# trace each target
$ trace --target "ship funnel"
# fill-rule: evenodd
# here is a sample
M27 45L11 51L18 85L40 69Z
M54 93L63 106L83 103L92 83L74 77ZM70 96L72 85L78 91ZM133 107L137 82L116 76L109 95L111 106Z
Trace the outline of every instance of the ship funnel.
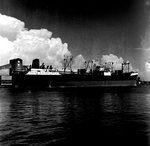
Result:
M32 62L32 68L39 68L39 59L34 59Z

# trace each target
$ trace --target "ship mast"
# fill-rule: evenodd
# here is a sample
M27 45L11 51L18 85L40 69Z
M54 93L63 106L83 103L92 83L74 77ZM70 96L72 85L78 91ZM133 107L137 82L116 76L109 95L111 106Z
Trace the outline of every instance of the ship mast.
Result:
M92 72L93 62L92 60L87 61L89 62L85 61L85 66L86 72L89 68L90 72Z
M64 73L65 73L67 68L71 69L69 70L72 71L72 67L71 67L73 59L73 56L65 56L64 54Z
M129 67L130 63L128 62L123 62L122 65L122 71L125 73L129 73L130 65Z

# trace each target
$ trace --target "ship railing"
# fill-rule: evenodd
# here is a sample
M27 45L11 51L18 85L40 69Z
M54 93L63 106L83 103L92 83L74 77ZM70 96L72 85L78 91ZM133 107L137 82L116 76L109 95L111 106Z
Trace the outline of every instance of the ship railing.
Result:
M38 69L34 68L30 68L32 69L26 74L31 75L31 74L34 75L60 75L58 70L50 69L46 69L36 68Z

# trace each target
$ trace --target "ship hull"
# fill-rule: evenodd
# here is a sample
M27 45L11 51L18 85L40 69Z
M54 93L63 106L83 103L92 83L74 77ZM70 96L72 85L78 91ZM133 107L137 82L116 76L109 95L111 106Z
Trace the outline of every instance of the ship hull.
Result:
M109 76L91 75L87 75L69 74L65 74L61 75L13 75L12 78L12 86L15 88L68 88L93 87L129 87L136 86L136 82L137 75L133 76Z

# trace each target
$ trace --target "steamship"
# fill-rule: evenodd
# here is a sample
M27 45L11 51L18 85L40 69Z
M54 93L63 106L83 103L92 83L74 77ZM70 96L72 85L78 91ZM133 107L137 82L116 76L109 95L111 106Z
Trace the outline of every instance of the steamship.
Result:
M129 72L129 63L122 63L122 69L120 70L114 70L113 67L113 63L111 64L112 66L108 68L105 63L105 66L95 65L95 64L91 67L89 67L91 62L90 61L86 63L86 67L85 68L77 69L77 71L72 71L70 63L72 61L67 61L67 59L64 59L64 68L61 70L56 69L51 66L52 65L45 67L43 63L40 67L40 63L39 59L35 59L32 61L32 65L28 66L24 66L23 63L22 59L18 58L10 60L10 67L11 65L9 72L10 72L10 76L12 76L12 87L17 88L61 88L92 87L129 87L136 86L137 82L138 73L136 72Z

